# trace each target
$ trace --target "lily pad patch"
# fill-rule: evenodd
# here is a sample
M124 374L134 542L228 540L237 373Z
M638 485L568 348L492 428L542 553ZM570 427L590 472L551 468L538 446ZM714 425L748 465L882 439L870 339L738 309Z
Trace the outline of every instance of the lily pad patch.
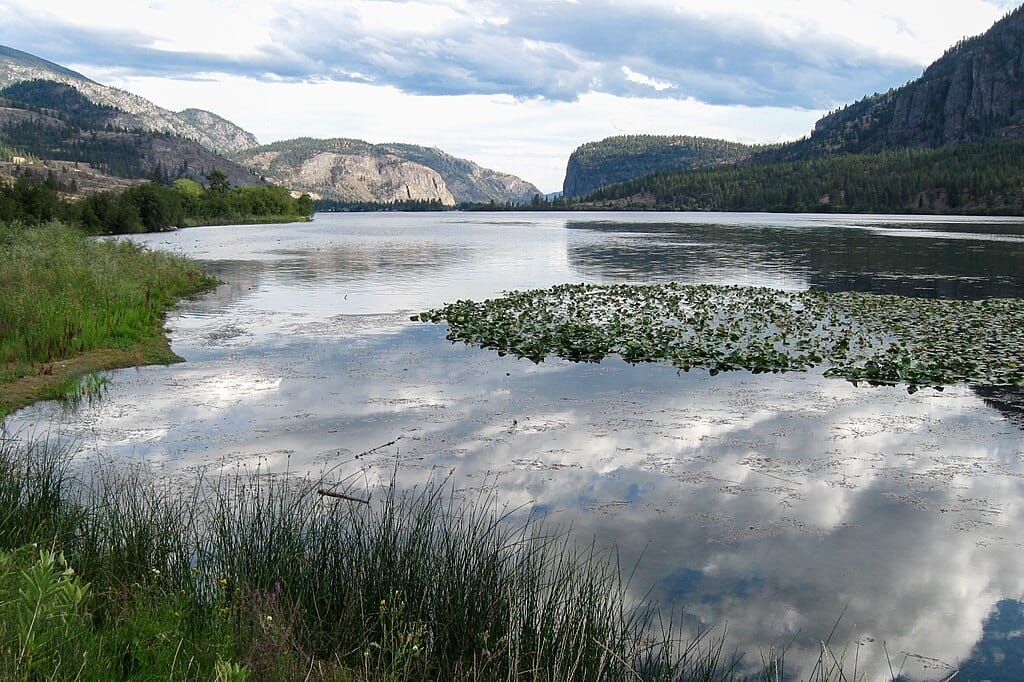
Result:
M631 362L665 362L685 370L702 367L712 374L730 370L761 372L801 371L822 365L826 375L876 385L905 384L911 392L922 386L940 387L961 382L998 386L1024 385L1024 299L969 301L915 298L850 292L786 291L756 287L671 284L641 285L562 284L545 289L511 292L501 297L482 301L461 300L411 317L415 321L449 324L448 339L540 362L550 355L574 361L597 362L612 354Z

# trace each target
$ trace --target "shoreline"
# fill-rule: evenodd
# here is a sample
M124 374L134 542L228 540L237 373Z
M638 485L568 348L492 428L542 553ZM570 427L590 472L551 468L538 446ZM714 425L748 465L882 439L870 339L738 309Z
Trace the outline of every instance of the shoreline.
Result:
M77 381L91 373L148 366L177 364L185 360L172 351L166 331L162 328L158 334L126 348L110 348L92 349L66 359L31 365L35 370L0 386L0 425L10 415L37 402L64 398L69 382Z

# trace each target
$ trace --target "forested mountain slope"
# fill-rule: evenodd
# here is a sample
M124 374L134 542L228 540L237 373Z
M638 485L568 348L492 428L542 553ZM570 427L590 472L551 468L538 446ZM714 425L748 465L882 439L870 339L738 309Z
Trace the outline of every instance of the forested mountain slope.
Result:
M629 181L607 186L588 197L588 205L729 210L821 210L1024 213L1024 180L1019 159L1024 158L1024 7L1019 6L982 35L959 42L925 70L921 77L888 92L874 95L830 113L818 121L811 135L795 142L752 150L723 168L661 173L645 177L631 173ZM623 171L640 168L626 159L619 162Z
M600 187L661 171L677 171L718 166L747 159L760 148L738 143L708 138L687 136L627 135L610 137L597 142L586 143L575 150L568 160L562 195L567 198L583 196Z
M23 51L0 45L0 89L25 81L42 80L61 83L77 90L90 102L119 110L114 125L118 127L168 133L194 140L208 150L221 153L239 150L257 145L258 141L255 136L229 121L208 112L190 109L180 112L167 110L140 96L95 82L76 72Z
M0 90L0 143L20 155L46 160L86 163L108 175L123 178L173 180L184 177L202 182L210 171L219 170L227 175L232 185L263 185L263 180L245 168L207 149L195 141L164 132L155 132L140 128L124 128L123 112L111 106L96 104L77 89L64 83L37 80L19 82Z
M1023 5L1009 13L984 34L960 42L927 68L921 77L888 92L871 96L829 114L818 121L810 137L763 154L763 160L790 160L830 154L876 152L894 149L930 147L1024 136L1024 9Z

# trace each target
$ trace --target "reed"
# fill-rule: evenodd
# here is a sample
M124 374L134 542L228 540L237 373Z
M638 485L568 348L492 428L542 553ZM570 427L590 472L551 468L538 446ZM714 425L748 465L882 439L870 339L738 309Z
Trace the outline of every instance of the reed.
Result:
M163 316L180 299L215 283L201 271L197 263L181 257L150 251L130 241L96 241L77 229L56 222L38 226L0 225L0 324L0 417L34 397L58 397L67 390L68 381L95 370L174 358L163 339ZM10 384L23 377L31 377L26 397ZM77 364L64 361L84 357L88 361Z
M655 603L632 603L615 556L575 544L569 535L522 510L506 508L487 492L466 500L447 479L400 492L395 478L363 502L320 494L329 485L321 478L244 472L171 481L136 465L73 465L73 451L52 441L1 434L0 445L0 679L347 680L782 680L780 659L771 655L754 675L745 676L722 634L681 641L675 620L662 621ZM814 679L845 679L842 669L830 663Z

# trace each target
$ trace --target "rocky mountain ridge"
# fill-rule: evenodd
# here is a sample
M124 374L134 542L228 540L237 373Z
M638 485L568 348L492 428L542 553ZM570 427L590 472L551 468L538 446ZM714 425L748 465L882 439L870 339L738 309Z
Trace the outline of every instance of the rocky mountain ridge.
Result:
M74 71L27 53L5 46L0 46L0 88L27 81L40 80L52 81L73 87L93 103L118 109L121 113L114 123L120 127L168 133L195 141L204 147L216 153L232 152L258 145L257 138L240 127L212 113L194 109L175 112L165 109L142 97L126 91L97 83Z
M963 143L1024 136L1024 9L1024 5L1010 12L983 34L959 42L926 69L920 77L888 92L870 96L829 114L818 121L809 137L780 149L782 159L804 158L839 153L868 153L903 148L932 148Z
M268 181L334 201L390 203L413 200L436 201L448 207L461 203L526 203L540 190L515 176L483 168L470 161L452 156L438 149L407 144L373 144L358 140L342 138L325 139L297 138L234 153L231 158L265 177Z
M583 145L569 158L563 191L566 197L583 196L594 189L664 171L684 171L737 163L760 164L805 160L835 155L866 154L905 149L927 149L974 142L1024 137L1024 5L1009 12L982 35L960 41L924 70L922 76L888 92L875 94L834 111L818 120L809 136L790 143L759 148L743 146L721 140L707 141L712 147L727 151L721 155L687 156L683 147L672 148L686 136L649 136L646 144L628 145L624 151L617 137Z
M209 150L195 141L167 133L154 132L124 126L124 113L112 107L95 104L82 91L63 83L36 80L25 81L0 89L0 143L17 152L8 155L33 157L39 160L83 164L111 177L109 185L112 190L124 184L113 179L149 179L159 177L162 182L186 177L204 183L206 174L215 169L225 173L232 185L257 185L265 183L257 174Z

